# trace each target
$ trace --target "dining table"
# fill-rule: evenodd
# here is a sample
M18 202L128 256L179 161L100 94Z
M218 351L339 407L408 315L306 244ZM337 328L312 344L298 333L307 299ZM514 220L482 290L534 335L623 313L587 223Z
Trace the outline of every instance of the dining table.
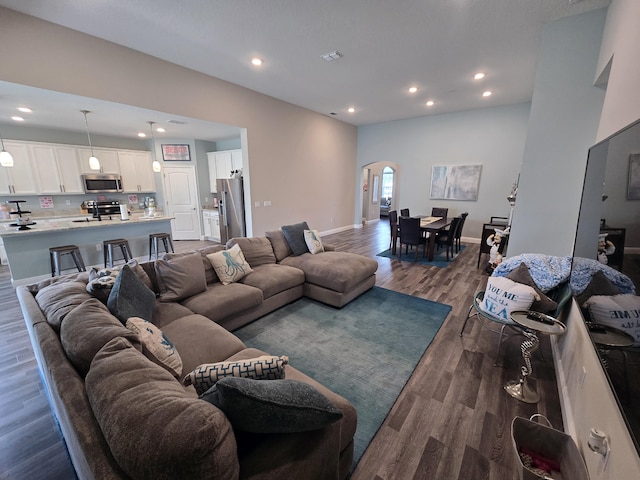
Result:
M417 218L420 218L420 229L428 236L427 249L427 257L428 261L433 261L435 246L435 240L437 232L446 229L451 224L451 220L446 217L438 217L422 215L418 215ZM400 233L399 224L392 239L392 254L396 256L396 249L397 239Z

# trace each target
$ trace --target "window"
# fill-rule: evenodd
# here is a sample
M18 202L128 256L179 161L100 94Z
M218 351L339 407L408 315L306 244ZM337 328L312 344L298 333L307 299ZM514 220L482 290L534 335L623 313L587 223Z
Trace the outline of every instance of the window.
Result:
M393 190L394 170L387 166L382 171L382 186L381 197L389 199L392 197Z

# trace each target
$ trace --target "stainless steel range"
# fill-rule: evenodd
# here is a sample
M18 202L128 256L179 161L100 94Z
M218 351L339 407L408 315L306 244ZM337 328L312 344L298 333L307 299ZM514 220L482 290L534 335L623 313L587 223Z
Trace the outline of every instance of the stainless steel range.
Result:
M119 201L95 201L91 200L85 202L85 206L87 209L88 213L92 214L95 217L102 216L106 216L120 214L120 205Z

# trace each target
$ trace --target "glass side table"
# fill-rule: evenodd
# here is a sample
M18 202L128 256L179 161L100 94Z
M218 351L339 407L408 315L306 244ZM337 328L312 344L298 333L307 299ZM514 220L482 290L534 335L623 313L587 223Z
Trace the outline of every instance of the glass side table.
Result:
M523 328L523 334L526 338L522 343L521 348L524 364L521 368L521 375L519 380L510 381L503 387L511 396L526 403L537 403L540 398L539 394L532 388L528 384L528 378L532 373L531 356L539 347L539 340L537 334L541 333L549 335L560 335L565 333L566 327L563 323L552 317L542 313L526 310L516 310L511 312L511 318L515 323Z

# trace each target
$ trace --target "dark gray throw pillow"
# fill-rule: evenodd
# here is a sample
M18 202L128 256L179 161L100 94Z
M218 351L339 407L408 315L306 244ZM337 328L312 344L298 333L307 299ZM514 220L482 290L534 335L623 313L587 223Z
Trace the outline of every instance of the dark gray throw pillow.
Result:
M150 322L155 304L155 294L136 276L128 265L124 265L116 280L107 300L107 306L110 312L124 324L131 317L139 317Z
M309 431L322 428L341 419L343 414L335 405L315 388L303 382L285 379L279 380L257 380L240 377L224 377L199 397L221 409L229 419L235 430L257 433L289 433Z
M292 251L294 256L298 256L308 252L309 251L304 237L304 230L310 230L306 222L302 222L297 224L282 226L281 229L289 246Z

